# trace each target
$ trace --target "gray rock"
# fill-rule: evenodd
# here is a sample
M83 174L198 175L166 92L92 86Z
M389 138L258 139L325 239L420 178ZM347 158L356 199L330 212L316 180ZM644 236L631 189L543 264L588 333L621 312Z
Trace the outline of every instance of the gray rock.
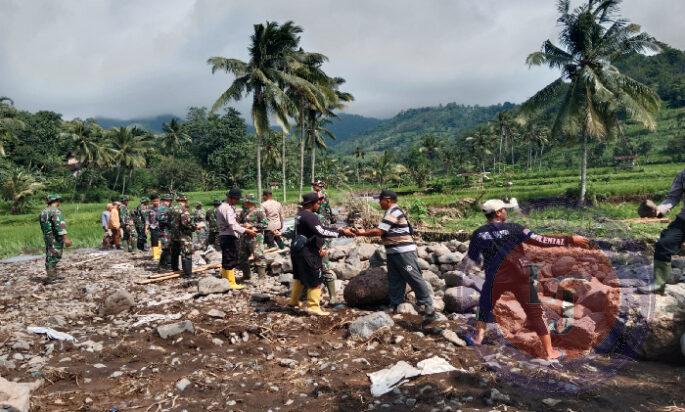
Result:
M441 335L444 339L453 344L460 347L464 347L468 344L458 336L455 332L448 329L444 329L443 331L442 329Z
M428 246L426 249L429 253L431 253L434 259L436 259L440 257L441 256L451 253L450 249L446 246L444 244L438 243L437 244L433 244Z
M378 267L386 265L387 261L387 257L386 252L384 247L378 247L373 254L369 259L370 268L371 267Z
M376 245L369 243L362 243L355 249L357 253L358 258L362 261L369 260L373 256L377 249Z
M445 304L443 298L438 296L434 296L433 299L433 305L434 309L438 312L443 312L445 308Z
M286 284L290 284L293 280L293 274L291 273L281 273L279 276L279 283Z
M443 297L445 304L445 311L449 313L464 313L477 306L480 295L476 290L461 286L447 289Z
M135 306L135 300L132 295L123 289L119 289L105 298L99 312L101 316L114 315L128 310Z
M463 254L462 254L458 252L450 252L452 253L444 254L438 257L438 263L443 264L458 264L463 258Z
M418 262L419 267L422 271L425 270L429 270L430 266L430 264L425 260L421 258L418 258L417 262Z
M442 290L445 286L445 281L439 277L434 273L426 270L421 272L424 279L430 284L434 291Z
M398 305L396 309L396 313L403 314L414 315L418 315L418 314L414 307L411 303L405 302L399 305Z
M230 286L228 280L224 278L216 278L212 276L208 276L200 279L197 286L198 290L198 294L203 295L208 295L218 293L224 293L230 290Z
M20 350L27 351L31 349L30 343L24 340L18 340L13 343L12 348L12 349L16 350Z
M256 294L252 294L251 299L252 301L260 303L264 303L270 301L272 297L268 294L264 293L254 293Z
M42 384L44 380L40 380L30 383L24 383L12 382L0 377L0 411L5 412L29 412L30 406L30 398L31 392L39 388Z
M211 245L203 255L204 260L209 264L217 264L221 263L222 259L222 255L220 251L215 251Z
M292 264L292 260L289 258L284 258L282 264L282 269L283 273L292 273L293 269Z
M501 403L508 404L510 401L510 397L494 388L492 388L487 399L486 400L490 404L496 404Z
M156 330L158 334L162 339L166 339L172 337L182 334L184 332L194 333L194 327L192 322L188 320L178 322L159 326Z
M685 259L681 258L674 258L671 263L673 269L674 268L684 270L685 268Z
M226 313L220 310L216 309L210 309L207 313L208 316L215 318L224 318L226 317Z
M360 339L365 340L370 338L374 333L383 328L389 328L393 326L394 322L388 314L384 312L376 312L357 319L350 324L348 329L351 337L354 339Z
M182 392L189 387L192 383L188 378L183 378L177 382L175 386L178 391L181 392Z
M450 271L443 274L443 279L445 282L446 287L450 287L465 286L464 280L468 278L467 275L460 271Z
M282 359L278 359L278 364L283 367L293 368L297 366L299 362L297 360L286 358L280 358Z

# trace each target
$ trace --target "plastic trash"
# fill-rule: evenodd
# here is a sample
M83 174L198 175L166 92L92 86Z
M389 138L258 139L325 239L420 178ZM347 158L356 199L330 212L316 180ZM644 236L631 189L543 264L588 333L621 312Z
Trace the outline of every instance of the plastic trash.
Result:
M417 367L414 367L406 362L400 361L392 366L379 371L367 374L371 381L371 393L375 398L391 391L395 388L406 382L411 378L422 375L427 375L462 370L454 367L443 358L436 356L424 360L417 363Z
M62 332L60 332L48 327L35 327L31 326L27 327L27 331L31 333L38 334L44 334L51 339L63 341L75 341L75 339L72 335Z

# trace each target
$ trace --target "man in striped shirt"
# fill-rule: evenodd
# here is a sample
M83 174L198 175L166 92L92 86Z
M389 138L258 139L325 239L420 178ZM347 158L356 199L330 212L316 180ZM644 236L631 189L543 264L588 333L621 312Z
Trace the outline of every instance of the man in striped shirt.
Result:
M393 309L404 302L406 283L414 291L419 308L428 319L434 317L433 301L430 292L430 287L423 277L418 263L417 248L413 238L413 230L404 213L397 204L397 194L389 190L382 190L378 198L380 206L386 212L381 222L377 228L368 230L356 230L355 235L360 236L379 236L386 249L387 259L390 302Z

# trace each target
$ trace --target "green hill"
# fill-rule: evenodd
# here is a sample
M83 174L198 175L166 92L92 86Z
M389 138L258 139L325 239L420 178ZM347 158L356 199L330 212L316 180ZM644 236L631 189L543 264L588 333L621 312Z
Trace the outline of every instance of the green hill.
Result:
M472 106L451 103L444 105L405 110L394 117L379 124L376 128L338 143L334 148L341 153L349 153L359 146L363 147L367 151L382 151L390 148L407 147L418 141L424 134L431 134L444 138L450 138L481 123L491 120L501 111L512 109L515 105L507 103L490 106Z
M119 119L103 117L95 117L95 121L104 128L121 127L126 127L131 125L135 125L150 132L161 133L162 131L162 125L169 122L174 118L179 118L179 116L168 114L156 116L132 119Z

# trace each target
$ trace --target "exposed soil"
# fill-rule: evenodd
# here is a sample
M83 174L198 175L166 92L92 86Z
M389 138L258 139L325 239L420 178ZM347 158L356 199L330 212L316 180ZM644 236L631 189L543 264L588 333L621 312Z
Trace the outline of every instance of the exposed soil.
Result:
M32 411L105 411L115 406L121 411L242 411L275 410L352 411L378 409L391 411L554 410L614 410L685 411L684 367L595 354L559 363L538 362L510 346L456 347L439 336L443 327L463 333L467 319L459 316L423 327L418 316L395 315L395 326L364 343L346 339L346 324L367 312L345 308L326 318L314 318L285 307L287 288L273 278L256 281L245 290L194 298L194 288L184 289L177 279L149 285L136 285L135 281L145 278L155 266L145 257L116 252L104 255L91 251L74 251L63 260L65 281L51 286L41 285L42 261L0 264L0 375L10 380L29 381L42 377L46 382L32 395ZM441 356L463 371L420 377L377 399L370 396L368 374L403 360L412 364L433 356ZM159 321L133 326L145 314L180 314L179 320L192 320L195 331L164 340L155 333L156 326L178 320ZM100 300L119 287L128 290L136 299L137 305L130 311L113 316L96 316ZM78 343L65 343L26 333L28 325L48 326L73 335ZM487 401L493 387L510 397L510 401ZM251 295L258 292L271 294L274 298L264 303L252 302ZM214 308L227 313L223 318L214 318L206 313ZM182 392L175 385L184 377L192 383ZM28 343L31 349L12 349L17 340ZM83 342L103 343L101 348Z

